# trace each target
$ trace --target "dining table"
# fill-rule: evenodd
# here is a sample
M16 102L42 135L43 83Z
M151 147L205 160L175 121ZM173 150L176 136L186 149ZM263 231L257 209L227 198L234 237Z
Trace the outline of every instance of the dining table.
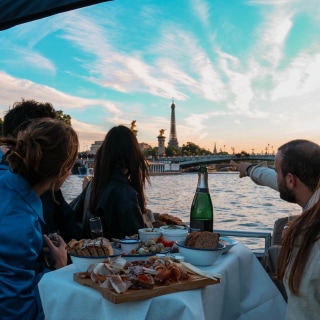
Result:
M286 303L283 297L252 251L242 244L238 243L230 249L228 253L222 255L211 266L197 267L204 271L221 275L221 283L205 286L200 288L172 293L137 301L116 304L109 301L97 290L84 286L73 280L73 275L78 272L75 266L71 264L63 268L45 274L38 284L39 291L46 320L60 320L117 319L147 319L154 320L158 319L191 320L211 319L215 320L262 320L267 319L280 320L285 319L286 311Z

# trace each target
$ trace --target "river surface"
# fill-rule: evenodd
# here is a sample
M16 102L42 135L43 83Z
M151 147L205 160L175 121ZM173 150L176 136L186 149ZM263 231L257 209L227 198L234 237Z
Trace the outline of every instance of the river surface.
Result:
M298 214L302 211L298 205L288 203L280 199L278 192L266 187L259 186L255 184L248 178L244 178L240 179L238 173L229 173L209 173L208 180L210 192L214 209L214 229L231 230L257 231L272 232L275 220L281 217L288 216L289 212ZM190 208L196 188L198 179L197 173L185 173L178 175L173 175L151 176L151 185L146 186L147 202L148 208L154 212L167 213L178 217L187 222L189 221ZM62 191L67 201L70 201L80 193L82 188L82 176L75 175L71 175L66 181L62 188ZM262 249L264 246L264 239L251 239L239 238L237 239L252 249Z

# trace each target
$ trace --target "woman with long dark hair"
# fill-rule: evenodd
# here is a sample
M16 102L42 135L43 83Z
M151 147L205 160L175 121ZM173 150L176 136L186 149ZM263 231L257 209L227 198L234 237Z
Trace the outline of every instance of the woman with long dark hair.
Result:
M310 320L315 319L319 319L320 309L320 199L318 202L304 212L293 221L291 223L282 241L282 246L279 257L278 268L278 278L284 282L288 296L287 319L294 319L301 320L306 319ZM317 187L320 187L320 182Z
M147 226L153 226L148 223L147 215L145 192L145 181L150 182L149 175L148 165L144 156L140 149L137 139L133 132L125 126L119 125L111 129L107 134L102 144L95 155L94 170L94 176L89 185L90 198L88 206L88 211L85 212L84 221L84 237L90 238L90 230L88 224L88 219L93 216L97 216L101 218L103 226L104 236L110 240L114 238L120 239L138 233L138 229Z

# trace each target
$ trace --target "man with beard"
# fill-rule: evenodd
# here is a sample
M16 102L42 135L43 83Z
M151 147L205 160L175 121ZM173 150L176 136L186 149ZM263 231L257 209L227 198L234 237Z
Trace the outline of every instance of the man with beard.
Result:
M279 147L278 151L275 157L275 170L262 166L255 167L250 163L245 162L239 163L232 161L231 165L240 172L240 178L250 176L254 182L260 185L268 186L279 191L280 198L291 203L295 203L299 205L303 211L313 206L320 198L320 191L317 187L320 177L320 146L312 141L301 140L293 140ZM270 247L262 259L262 264L272 278L276 273L278 258L281 246L275 245ZM277 286L286 298L286 294L282 284L275 281ZM283 233L285 233L287 227L286 225Z
M316 190L320 176L320 146L313 142L306 140L293 140L283 145L279 148L275 158L275 170L277 174L277 183L281 199L292 203L296 203L302 207L304 211L312 206L319 199L319 190Z

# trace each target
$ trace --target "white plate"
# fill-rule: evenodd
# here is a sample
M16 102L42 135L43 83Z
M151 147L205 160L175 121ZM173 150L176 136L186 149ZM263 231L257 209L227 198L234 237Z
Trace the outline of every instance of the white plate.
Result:
M229 237L223 236L225 237L221 237L220 235L220 239L221 243L225 244L226 246L226 247L223 252L223 254L228 252L232 247L238 243L239 242Z
M162 226L159 228L163 231L170 230L183 230L187 229L187 227L179 225L167 225L166 226Z
M130 262L135 261L141 260L145 261L152 256L156 256L158 254L165 254L165 255L169 253L170 251L170 249L169 249L162 252L151 254L152 253L140 255L138 254L134 255L130 255L122 254L122 257L126 259L126 260Z

